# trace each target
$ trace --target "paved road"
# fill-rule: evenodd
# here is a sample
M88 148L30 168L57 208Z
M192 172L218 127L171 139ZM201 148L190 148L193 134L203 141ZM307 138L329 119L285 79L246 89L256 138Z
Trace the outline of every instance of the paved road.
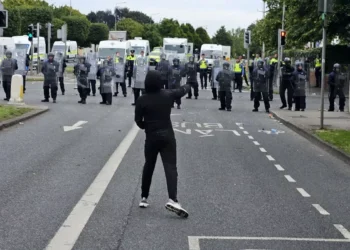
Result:
M69 84L66 96L59 96L57 104L48 103L52 110L41 116L0 132L1 164L0 187L0 249L43 249L51 242L51 249L175 249L211 250L232 249L350 249L350 185L350 167L315 146L263 112L253 113L248 93L234 93L233 113L218 111L219 101L212 101L210 91L201 90L199 100L183 100L183 110L173 110L173 121L178 144L179 200L191 215L187 220L176 217L164 209L167 198L166 185L162 165L159 161L154 175L148 209L139 209L141 169L144 162L143 153L144 133L133 126L132 96L115 98L112 106L99 105L100 97L88 97L88 105L79 105L73 84ZM26 99L27 104L40 104L42 92L41 83L29 84ZM79 128L65 133L62 126L70 126L79 121L88 121ZM272 108L278 108L280 102L272 102ZM270 134L271 129L276 129L278 134Z

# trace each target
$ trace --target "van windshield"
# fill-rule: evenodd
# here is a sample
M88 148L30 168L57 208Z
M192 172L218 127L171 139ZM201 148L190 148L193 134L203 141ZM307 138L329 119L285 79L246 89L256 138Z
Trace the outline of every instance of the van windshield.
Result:
M23 49L27 50L29 48L29 44L15 44L15 49L18 50L23 50Z
M204 50L200 52L202 53L200 54L205 54L205 58L208 59L222 58L222 53L223 55L222 51L218 50Z
M143 51L144 51L146 55L145 48L144 46L132 46L132 49L136 51L135 52L134 54L136 55L140 55L142 50Z
M169 51L174 51L180 54L186 53L185 52L185 46L181 45L171 45L169 44L164 46L164 50Z
M109 56L113 58L116 54L118 51L120 55L119 56L123 58L125 58L125 49L121 48L99 48L98 53L98 57L101 59L105 59Z
M52 52L58 52L59 51L64 52L64 50L65 46L63 45L54 45L52 49Z

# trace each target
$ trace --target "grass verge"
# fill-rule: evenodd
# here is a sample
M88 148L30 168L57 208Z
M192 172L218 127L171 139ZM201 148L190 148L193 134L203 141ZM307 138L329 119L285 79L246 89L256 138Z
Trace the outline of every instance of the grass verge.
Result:
M28 112L32 111L32 109L31 108L13 107L15 106L0 105L0 122L2 122L6 120L20 116Z
M341 149L347 153L350 154L350 131L348 130L316 130L315 133L319 138L331 144L340 149Z

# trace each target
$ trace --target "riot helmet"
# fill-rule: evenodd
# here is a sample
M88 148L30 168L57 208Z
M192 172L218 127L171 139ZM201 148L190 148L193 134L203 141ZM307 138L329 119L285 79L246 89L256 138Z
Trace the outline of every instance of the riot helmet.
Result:
M12 58L12 52L7 50L5 54L8 59Z
M303 70L303 63L300 61L296 61L295 64L297 71L299 71L299 72Z
M80 56L79 59L80 64L81 63L85 63L86 59L85 56Z
M174 58L173 60L173 64L174 66L178 66L180 63L179 59L178 58Z
M264 61L262 60L258 60L257 63L257 67L261 69L262 68L264 67Z
M291 59L288 57L287 56L284 60L284 62L287 67L291 66Z
M335 63L333 67L333 71L339 73L340 71L340 64L339 63Z
M230 69L230 64L228 62L224 62L223 65L223 69L228 70Z
M194 56L190 56L189 58L189 62L192 63L194 62Z
M160 56L161 60L166 60L166 54L162 53Z
M54 55L51 51L49 54L48 52L48 59L49 61L53 61L54 59Z

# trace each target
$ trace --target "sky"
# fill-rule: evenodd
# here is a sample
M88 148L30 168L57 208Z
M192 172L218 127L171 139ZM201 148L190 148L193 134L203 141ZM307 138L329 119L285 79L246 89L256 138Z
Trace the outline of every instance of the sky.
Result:
M263 14L262 12L263 6L262 0L177 0L175 1L169 0L86 0L45 0L50 3L58 6L71 4L73 8L78 9L82 14L87 14L91 11L114 9L115 6L122 7L126 7L132 10L140 11L152 17L155 22L159 22L163 18L172 18L176 19L181 23L190 23L196 28L200 26L204 27L210 36L213 36L218 29L223 25L229 30L236 28L246 28L252 23L262 18Z

